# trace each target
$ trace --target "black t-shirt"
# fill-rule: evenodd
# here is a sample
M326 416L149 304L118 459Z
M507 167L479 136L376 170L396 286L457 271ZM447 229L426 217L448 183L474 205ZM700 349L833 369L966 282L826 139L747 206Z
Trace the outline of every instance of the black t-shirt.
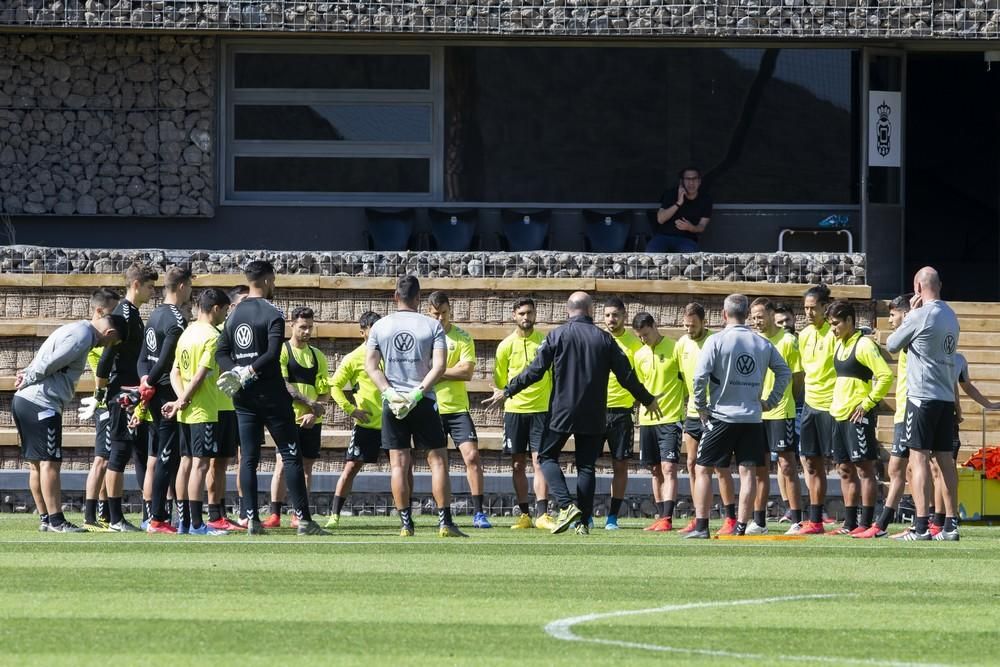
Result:
M187 321L176 305L163 303L152 312L146 325L143 341L143 345L138 364L140 376L144 375L148 376L148 383L161 389L169 394L172 401L173 394L170 382L170 371L174 361L174 355L178 339L187 325Z
M685 219L693 225L697 225L702 218L710 218L712 214L712 202L709 196L700 191L698 197L692 200L685 198L684 202L678 209L674 216L662 225L656 225L655 233L662 235L681 236L695 241L699 239L699 234L677 229L674 223L679 219ZM677 188L664 192L661 201L661 208L666 209L676 204Z
M285 321L282 312L264 298L249 297L241 301L226 319L219 341L216 358L222 372L230 370L235 366L252 366L257 375L258 383L285 387L280 368L280 350L284 337Z
M144 326L138 308L126 299L121 299L112 314L123 317L127 323L127 334L118 345L106 347L98 364L97 376L108 378L108 396L114 396L122 386L135 386L139 385L138 362L144 339Z

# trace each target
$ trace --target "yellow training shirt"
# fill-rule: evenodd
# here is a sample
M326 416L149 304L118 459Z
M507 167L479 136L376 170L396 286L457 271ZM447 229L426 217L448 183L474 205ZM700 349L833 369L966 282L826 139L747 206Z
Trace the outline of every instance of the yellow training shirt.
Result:
M654 348L644 345L633 355L637 377L651 394L660 397L658 402L663 415L659 420L650 416L645 406L641 406L639 412L639 425L650 425L674 423L682 421L685 411L686 388L681 377L676 342L664 336Z
M805 403L814 409L828 411L832 402L836 375L833 360L836 340L829 322L824 322L820 329L810 324L799 334L799 347L801 362L805 375Z
M703 335L698 341L685 334L677 342L677 354L680 367L680 371L684 381L688 399L686 416L692 418L698 418L699 414L695 407L693 395L693 383L699 357L705 342L712 333L709 329L705 329Z
M631 408L635 402L635 398L625 389L621 385L612 371L609 375L608 381L607 402L607 408ZM634 368L634 353L644 345L630 330L625 329L619 337L611 334Z
M499 343L496 353L493 377L495 386L502 389L526 368L536 357L538 348L544 340L544 335L535 329L529 336L521 336L515 331ZM513 397L506 399L504 406L505 412L523 414L548 412L552 386L551 370L546 372L542 380L526 388Z
M282 377L289 382L289 367L291 360L289 356L289 348L294 361L303 368L312 369L316 365L315 385L302 382L293 382L289 383L302 395L312 402L329 393L329 371L327 358L324 353L314 346L308 345L303 348L296 348L289 343L282 345L279 360ZM304 402L293 400L293 406L296 422L300 421L305 415L312 411ZM322 423L322 417L316 417L316 424ZM315 354L315 363L313 358Z
M892 383L893 376L876 343L859 332L855 332L846 342L838 342L835 352L836 368L837 373L832 403L830 407L830 414L837 421L847 421L859 403L866 413L873 409L887 394Z
M330 381L330 393L333 399L342 410L349 415L357 408L368 412L371 416L366 422L356 422L359 427L377 430L381 429L382 413L382 401L381 394L365 370L366 344L363 343L344 357ZM354 403L348 400L344 392L345 387L353 392Z
M182 387L187 387L199 369L205 368L210 370L191 398L191 404L178 412L178 421L186 424L213 423L218 421L218 412L231 403L222 391L217 388L216 383L219 375L215 355L219 333L216 328L205 322L195 321L184 330L178 341L175 353L174 367L179 369Z
M455 414L469 411L469 400L465 381L459 380L444 380L439 382L434 386L439 414ZM451 368L462 362L476 362L476 356L474 342L471 336L457 325L452 325L446 333L447 353L447 367Z
M797 337L780 327L774 337L766 337L777 349L793 374L803 372ZM796 408L793 393L793 382L789 382L779 404L772 410L763 413L762 420L794 419ZM774 374L769 369L766 373L763 387L762 398L769 397L774 385Z

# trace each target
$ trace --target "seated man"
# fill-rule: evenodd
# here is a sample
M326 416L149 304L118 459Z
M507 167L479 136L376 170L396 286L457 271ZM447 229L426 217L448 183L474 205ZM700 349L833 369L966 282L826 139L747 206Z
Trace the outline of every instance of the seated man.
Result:
M680 172L676 193L670 188L664 193L656 218L657 226L652 237L646 247L646 252L656 253L675 252L697 252L699 238L709 223L712 212L712 203L710 198L700 191L702 176L698 168L688 167Z

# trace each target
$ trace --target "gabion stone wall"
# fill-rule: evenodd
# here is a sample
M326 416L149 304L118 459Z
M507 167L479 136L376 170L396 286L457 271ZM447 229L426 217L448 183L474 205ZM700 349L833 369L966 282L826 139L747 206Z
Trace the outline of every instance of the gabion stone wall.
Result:
M213 160L215 61L214 40L201 37L37 34L29 35L0 34L0 213L37 215L212 216L214 212Z
M996 0L686 0L385 0L374 2L350 1L254 0L157 1L95 0L0 0L0 25L177 30L302 31L352 33L472 33L501 35L534 34L590 36L625 35L676 35L798 37L889 37L984 38L1000 36L1000 8Z

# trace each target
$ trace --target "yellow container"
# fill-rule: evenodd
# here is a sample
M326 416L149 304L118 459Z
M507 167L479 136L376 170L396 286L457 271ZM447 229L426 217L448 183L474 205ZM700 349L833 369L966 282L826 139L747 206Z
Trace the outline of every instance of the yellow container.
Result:
M988 480L983 480L981 472L972 468L958 467L958 491L959 519L964 520L979 520L985 515L996 514L1000 515L1000 481ZM993 492L993 513L985 509L986 484L997 485L991 488Z
M1000 480L992 480L984 479L982 483L983 510L982 511L984 517L989 516L1000 516Z

